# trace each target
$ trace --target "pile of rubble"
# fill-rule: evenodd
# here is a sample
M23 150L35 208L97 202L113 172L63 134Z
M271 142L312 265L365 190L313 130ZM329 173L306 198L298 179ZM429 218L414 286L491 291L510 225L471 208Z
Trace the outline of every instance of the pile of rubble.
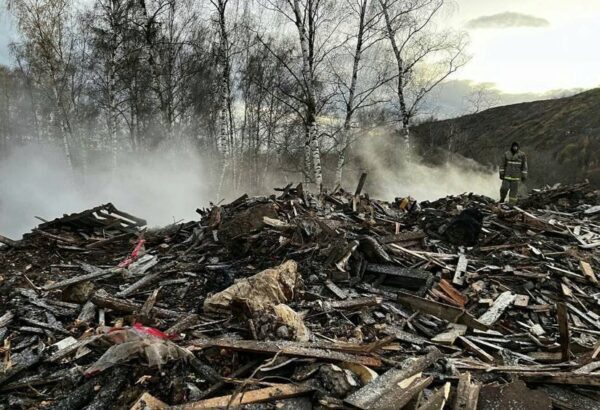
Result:
M160 229L147 229L145 221L106 205L44 223L17 242L0 236L0 405L0 409L157 409L258 408L461 409L594 409L600 407L600 289L595 272L600 271L600 193L584 185L550 187L533 193L517 207L503 208L489 198L468 194L418 204L407 197L388 204L361 194L364 177L355 192L307 193L302 186L286 186L270 197L242 197L226 205L197 210L202 221L177 224Z

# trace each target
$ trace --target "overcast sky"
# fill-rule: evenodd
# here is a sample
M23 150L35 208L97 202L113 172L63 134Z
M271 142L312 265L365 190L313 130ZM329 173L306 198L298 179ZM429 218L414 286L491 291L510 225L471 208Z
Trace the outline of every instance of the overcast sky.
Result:
M457 74L454 78L495 83L500 90L511 93L542 92L559 89L582 88L592 88L600 85L600 52L596 44L600 36L600 0L456 0L458 9L448 21L455 27L462 27L468 31L471 39L470 52L473 57L469 64Z
M586 89L600 86L600 52L596 44L600 36L600 0L454 0L455 6L442 17L439 24L446 24L455 28L468 31L471 41L469 52L472 58L468 64L453 76L452 80L467 83L493 83L500 92L508 94L546 95L550 90L575 89ZM6 46L14 37L9 18L4 10L5 0L0 0L0 63L8 64L11 60ZM456 86L447 88L457 90Z

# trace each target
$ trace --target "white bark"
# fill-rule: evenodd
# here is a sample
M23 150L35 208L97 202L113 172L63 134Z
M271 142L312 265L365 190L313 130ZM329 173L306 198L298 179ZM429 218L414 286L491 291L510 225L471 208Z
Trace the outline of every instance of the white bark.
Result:
M305 118L306 136L308 140L305 146L305 180L308 179L309 171L309 158L312 157L312 168L314 176L314 181L319 189L322 188L322 179L321 158L318 143L318 129L316 121L316 107L315 84L314 73L312 68L314 65L313 57L308 49L310 48L306 24L309 24L309 30L317 29L311 25L310 21L311 17L306 15L301 8L299 0L294 0L293 3L295 22L298 32L302 55L302 73L306 95L305 110ZM311 36L314 42L314 31Z
M317 187L320 191L322 188L323 180L322 175L321 160L319 144L318 139L318 127L315 121L309 125L309 134L310 146L312 153L312 162L314 174L314 180Z
M398 100L400 117L398 132L403 141L405 158L409 162L411 158L410 151L411 147L409 127L410 116L407 107L404 90L405 84L405 68L404 59L396 38L396 29L393 27L389 7L386 1L380 0L386 28L386 34L390 43L396 62L397 74L398 72L396 95Z

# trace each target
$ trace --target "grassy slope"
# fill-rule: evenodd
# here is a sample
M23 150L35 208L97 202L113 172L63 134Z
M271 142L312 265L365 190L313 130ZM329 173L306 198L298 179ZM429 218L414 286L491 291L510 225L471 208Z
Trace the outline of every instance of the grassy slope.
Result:
M600 185L600 89L594 89L571 97L517 104L490 109L482 112L453 119L423 124L413 128L423 155L437 161L444 159L444 150L449 150L474 159L484 164L496 164L503 151L509 147L512 141L518 141L528 156L530 165L531 185L552 184L556 182L571 182L588 178L596 185Z

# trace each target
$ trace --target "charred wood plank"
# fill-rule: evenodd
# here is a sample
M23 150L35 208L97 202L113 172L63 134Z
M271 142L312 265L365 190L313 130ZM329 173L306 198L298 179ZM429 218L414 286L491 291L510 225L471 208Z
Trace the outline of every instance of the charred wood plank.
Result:
M564 302L559 302L557 305L557 320L559 328L559 341L561 348L561 355L563 361L568 361L569 359L570 342L569 333L569 326L568 321L567 308Z
M78 276L58 282L44 286L40 289L47 291L61 288L65 287L82 282L101 278L105 279L109 277L123 272L125 270L121 268L111 268L113 269L104 270L83 275Z
M362 364L366 366L375 367L381 366L381 360L371 356L347 353L319 348L305 347L307 345L286 341L279 341L275 342L267 341L241 340L212 339L200 342L200 346L207 347L215 347L232 350L266 354L279 354L284 356L316 358L326 361L338 361Z
M496 299L490 309L485 312L478 320L482 323L488 326L492 326L501 316L508 307L515 301L516 295L509 291L505 291Z
M98 307L112 309L120 312L131 313L139 312L143 305L134 302L110 296L105 290L101 289L93 294L90 300ZM179 318L182 314L182 313L171 310L155 307L153 307L150 312L156 317L161 318Z
M464 254L460 254L459 257L456 267L455 272L453 279L453 283L460 286L464 285L465 276L467 269L468 264L468 260Z
M453 323L459 323L475 329L484 330L488 330L489 327L485 324L480 322L463 309L458 308L453 306L425 299L403 292L398 292L397 301L414 309L422 313L430 314L444 320Z
M64 334L69 336L71 333L65 329L51 324L33 319L22 317L24 318L20 318L20 320L30 324L37 327L50 330L56 332Z
M431 273L423 270L405 268L393 265L368 263L365 272L368 273L382 274L390 276L386 282L393 286L398 286L405 289L417 291L427 287L432 283L433 277Z
M404 362L402 368L393 368L355 392L349 396L343 401L349 405L361 409L377 409L400 408L410 400L413 396L408 397L404 404L399 403L400 397L405 397L401 394L403 389L408 389L414 380L410 380L442 357L441 352L435 348L429 348L429 352L425 355L414 359L410 359ZM390 404L393 400L396 404ZM407 387L406 385L407 380L409 382ZM419 386L423 383L419 381Z
M453 409L456 410L477 410L478 399L481 386L480 384L471 382L471 373L467 372L460 375L460 376L457 388L456 397Z
M494 363L494 357L492 356L468 339L462 336L459 336L458 339L461 344L464 348L472 353L476 356L481 360L488 363Z
M84 339L60 349L52 354L44 360L47 362L56 362L75 352L79 349L99 339L102 335L95 335L85 339Z
M111 372L111 376L108 380L100 389L90 404L86 408L86 410L104 410L114 408L116 399L121 392L121 390L127 381L128 369L124 367L118 367Z
M30 349L24 352L13 356L12 360L14 363L13 367L12 367L5 372L0 375L0 386L7 382L21 372L30 368L37 364L40 360L41 356L33 353Z
M363 172L360 177L355 192L355 196L359 196L361 193L365 183L368 174L365 172Z

